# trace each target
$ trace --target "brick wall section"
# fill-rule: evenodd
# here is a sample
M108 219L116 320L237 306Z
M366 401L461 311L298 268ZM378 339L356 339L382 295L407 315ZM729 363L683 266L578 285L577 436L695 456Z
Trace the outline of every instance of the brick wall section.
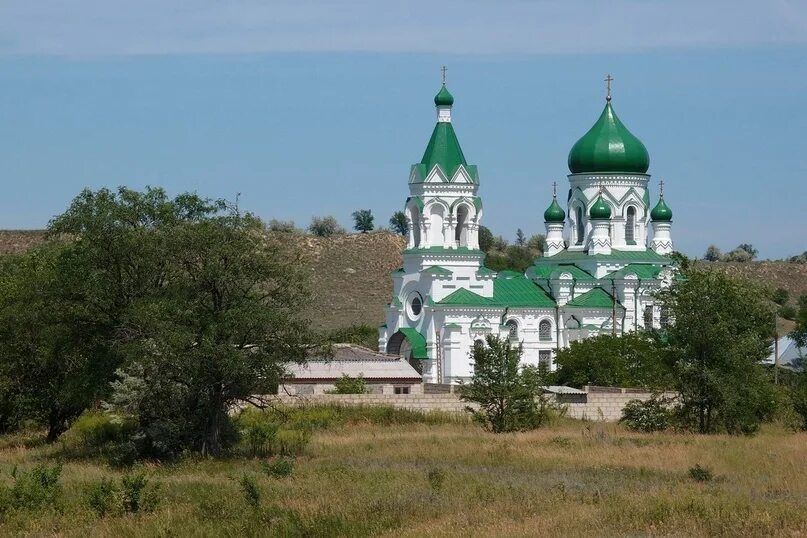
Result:
M290 405L322 404L384 406L428 412L435 411L454 413L463 413L469 404L460 400L457 393L427 393L421 394L397 395L385 394L373 394L351 395L323 394L304 396L293 396L283 395L276 397L280 402ZM629 400L638 399L645 400L651 397L652 393L644 390L594 387L584 387L587 392L583 401L569 403L563 402L567 409L567 417L599 421L619 421L624 406Z

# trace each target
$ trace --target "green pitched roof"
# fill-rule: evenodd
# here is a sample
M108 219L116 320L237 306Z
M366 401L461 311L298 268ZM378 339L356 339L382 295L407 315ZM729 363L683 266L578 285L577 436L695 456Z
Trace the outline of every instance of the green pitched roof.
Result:
M649 155L643 143L629 131L616 115L609 100L599 118L589 131L574 144L568 156L568 164L570 171L574 174L580 173L611 172L634 173L645 174L649 167Z
M438 122L435 127L420 163L424 169L422 171L424 175L428 174L436 164L442 171L448 178L452 177L460 165L468 166L451 122Z
M410 344L413 358L418 359L428 359L426 341L425 337L414 328L400 328L399 330L405 337Z
M483 275L496 274L496 271L493 270L485 266L482 266L476 271L478 275L479 274Z
M612 254L601 254L591 255L585 252L564 250L550 257L543 256L536 259L536 265L549 264L556 264L559 262L576 262L589 260L604 261L608 261L613 260L631 262L652 262L659 263L663 265L670 265L672 262L670 258L660 255L650 249L646 249L641 251L628 251L612 250Z
M586 271L572 264L550 264L545 265L535 266L531 269L531 275L536 278L543 279L547 279L551 278L552 273L557 272L559 273L566 272L570 273L575 280L582 280L587 281L596 280L595 277Z
M555 308L555 301L540 287L520 274L504 275L500 274L493 282L494 286L493 297L487 298L463 288L458 289L437 303L438 305L449 306L507 307L540 308Z
M567 307L594 308L613 308L614 302L613 296L609 294L601 288L593 288L593 289L575 298L566 304ZM623 308L621 304L617 300L616 304L618 308Z
M628 265L617 271L612 272L604 277L606 279L623 279L627 275L633 273L637 275L641 279L656 279L664 266L648 264L628 264Z
M440 266L431 266L424 269L420 273L424 273L436 275L444 275L448 276L453 274L451 271Z

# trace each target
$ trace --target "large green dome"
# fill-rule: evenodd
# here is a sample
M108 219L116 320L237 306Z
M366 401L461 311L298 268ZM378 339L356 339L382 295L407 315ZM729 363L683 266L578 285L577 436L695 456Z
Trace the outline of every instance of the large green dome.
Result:
M663 197L660 197L658 202L656 206L652 209L651 214L651 220L659 222L668 222L672 220L672 212L665 202Z
M590 209L589 213L590 219L609 219L611 215L611 210L607 203L603 199L601 194Z
M434 99L435 106L453 106L454 99L450 92L447 89L444 84Z
M550 206L545 210L544 216L545 222L563 223L565 220L565 212L557 202L556 197L553 197L553 200Z
M573 174L582 173L612 172L645 174L649 167L649 155L643 143L628 130L615 114L609 99L598 120L588 132L573 145L568 157L568 167Z

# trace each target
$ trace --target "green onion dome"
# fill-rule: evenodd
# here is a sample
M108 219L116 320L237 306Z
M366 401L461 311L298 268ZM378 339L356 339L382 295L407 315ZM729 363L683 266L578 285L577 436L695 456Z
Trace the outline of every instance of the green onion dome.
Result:
M603 199L601 195L600 195L592 207L590 208L589 215L591 219L609 219L611 215L611 211L609 206Z
M659 200L655 207L651 211L651 220L659 222L668 222L672 220L672 212L665 202L663 196L659 198Z
M649 155L643 143L628 130L615 114L609 99L600 117L591 129L573 145L568 157L568 167L573 174L581 173L616 172L645 174L649 167Z
M453 105L454 99L450 92L447 89L444 84L434 99L435 106L449 106Z
M563 223L565 220L565 212L557 202L556 197L553 197L553 200L550 206L545 210L544 214L544 218L545 222Z

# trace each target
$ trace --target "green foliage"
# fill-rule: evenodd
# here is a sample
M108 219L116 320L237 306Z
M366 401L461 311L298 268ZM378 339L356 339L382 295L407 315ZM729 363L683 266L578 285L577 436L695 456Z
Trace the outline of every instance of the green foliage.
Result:
M344 373L339 379L335 380L334 385L334 389L328 392L334 394L364 394L369 392L369 389L363 376L352 377Z
M97 515L102 517L115 511L118 503L119 491L112 479L104 478L99 481L91 484L87 487L85 495L87 504Z
M361 209L351 213L354 220L354 229L362 233L366 233L374 229L374 217L370 209Z
M298 231L295 225L294 221L290 220L286 221L275 219L271 219L267 225L267 229L273 232L277 232L281 233L292 234L297 233Z
M335 217L331 216L319 217L313 216L311 222L308 227L308 231L313 235L319 237L328 237L346 233L346 231L338 222Z
M346 327L335 329L328 332L325 336L326 341L333 344L346 343L360 345L369 349L377 349L378 343L378 328L368 325L352 325Z
M85 491L86 504L100 517L110 514L118 514L122 513L135 514L146 512L152 512L157 506L159 502L159 489L147 478L143 472L132 474L122 475L119 485L109 478L103 478L99 481L89 484Z
M278 479L286 478L292 474L294 467L294 461L290 459L281 458L271 462L262 462L262 470L269 476Z
M798 301L798 310L792 319L796 322L796 326L789 334L799 348L807 347L807 295L801 295Z
M710 245L707 249L704 255L703 259L712 262L721 261L723 257L722 253L718 247L714 245Z
M718 271L689 270L686 281L679 282L659 296L675 322L666 330L669 341L666 355L673 372L674 387L679 394L677 419L684 428L706 433L724 431L730 433L753 433L761 421L770 416L776 400L773 387L760 362L767 354L773 329L771 312L764 291L745 281Z
M667 430L670 424L671 414L670 407L671 403L668 399L655 395L647 400L642 400L636 399L628 401L623 409L620 421L623 424L630 430L647 433Z
M279 426L272 416L253 408L248 408L240 413L236 423L242 442L247 446L250 454L253 457L270 453L275 443Z
M494 237L491 231L488 227L480 225L479 227L478 234L479 247L483 252L487 253L493 248L494 242Z
M127 474L121 477L121 500L124 511L128 513L137 513L142 510L147 511L151 511L154 507L154 497L148 495L147 487L149 482L144 473L140 472L141 473Z
M395 233L401 235L407 235L408 231L408 225L406 217L404 211L395 211L389 220L390 229Z
M698 482L705 482L712 481L714 477L713 473L711 469L707 467L703 467L699 464L694 465L696 466L690 468L688 472L689 477L694 480Z
M780 305L785 305L789 298L789 291L783 288L778 288L773 291L771 298L774 302Z
M795 320L798 314L797 308L792 305L787 304L780 306L778 312L779 316L785 319L791 320Z
M546 247L546 237L542 234L536 234L531 236L527 242L526 246L529 251L534 252L536 257L541 254L545 251Z
M503 339L493 335L487 335L486 345L474 345L472 352L474 372L469 383L462 385L460 394L463 401L472 402L478 405L479 409L467 408L474 418L488 430L497 433L534 429L544 425L551 417L554 409L542 392L543 373L533 367L520 367L522 346L512 347L509 339Z
M803 254L793 256L788 259L789 263L807 264L807 251L806 251L802 253Z
M256 510L260 507L261 495L260 489L256 480L255 477L245 473L239 481L240 488L244 498L250 507Z
M15 467L12 475L15 480L8 497L10 507L16 509L38 510L55 506L61 494L62 490L59 480L62 470L61 464L52 465L38 464L28 471L20 471Z
M664 360L663 346L656 332L631 332L621 336L606 334L572 342L569 347L559 350L556 357L557 370L552 374L553 383L561 385L567 385L580 388L585 385L650 388L655 389L667 389L673 385L672 370Z
M520 247L525 247L527 243L527 240L525 235L522 229L518 227L516 234L516 239L515 244Z
M434 493L440 493L443 487L446 477L446 472L439 468L433 468L428 471L427 476L429 483L431 488Z
M72 423L69 429L62 437L65 448L74 452L91 451L105 448L112 444L124 443L137 430L137 424L134 417L96 411L86 411Z

